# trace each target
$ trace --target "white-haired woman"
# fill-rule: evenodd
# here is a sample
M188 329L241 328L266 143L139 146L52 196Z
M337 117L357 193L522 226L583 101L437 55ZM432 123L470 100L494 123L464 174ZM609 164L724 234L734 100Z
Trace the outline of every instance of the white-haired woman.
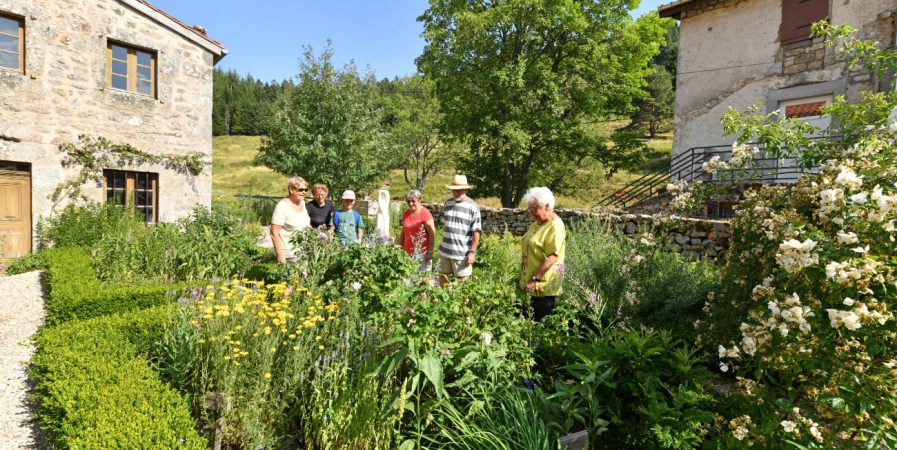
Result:
M406 202L408 207L402 216L402 227L397 243L411 256L420 262L420 271L425 271L430 268L433 255L433 248L436 235L434 217L422 204L422 194L417 190L411 190L406 195Z
M533 187L524 195L524 200L528 207L528 211L534 220L522 240L522 263L519 286L530 296L534 319L538 321L553 312L556 298L562 291L562 279L565 255L566 233L564 223L554 211L555 199L551 191L546 187Z
M278 263L295 262L296 256L291 240L296 233L310 227L310 218L304 201L308 188L308 184L302 177L293 177L288 182L288 195L277 204L272 216L270 232Z

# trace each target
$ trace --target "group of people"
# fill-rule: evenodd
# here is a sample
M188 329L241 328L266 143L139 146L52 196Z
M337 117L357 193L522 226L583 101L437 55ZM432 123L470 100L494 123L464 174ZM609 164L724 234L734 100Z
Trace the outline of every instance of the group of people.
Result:
M566 234L564 223L554 211L555 198L547 187L533 187L525 194L524 199L529 213L534 220L522 238L521 251L522 256L519 286L530 297L534 320L540 320L553 312L555 301L562 289ZM364 223L358 212L353 209L356 198L354 191L346 190L341 197L342 209L336 210L328 197L329 189L324 183L312 185L312 200L305 202L309 184L299 176L288 181L288 195L276 205L271 222L271 237L279 263L295 262L297 257L290 240L296 232L309 228L323 229L332 234L342 244L360 243L364 234ZM461 281L471 276L482 229L482 224L479 206L467 195L471 188L464 175L455 175L451 184L446 185L453 197L444 204L443 238L436 252L436 270L439 274L439 285L444 286L451 276ZM422 271L429 271L433 264L436 231L433 215L422 205L422 194L417 190L411 190L406 196L407 209L402 213L401 230L396 243L409 255L418 260Z

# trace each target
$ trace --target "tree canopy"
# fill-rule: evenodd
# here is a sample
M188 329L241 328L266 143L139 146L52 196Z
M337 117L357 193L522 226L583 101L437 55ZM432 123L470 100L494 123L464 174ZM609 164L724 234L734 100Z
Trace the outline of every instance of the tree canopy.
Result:
M455 167L459 153L457 146L441 138L439 131L442 117L436 97L434 83L418 75L408 77L398 78L392 81L386 80L379 82L382 105L384 105L384 125L388 140L395 149L398 158L397 165L403 172L404 179L409 188L422 190L429 178L443 170Z
M469 143L470 151L460 167L476 185L478 195L498 195L505 207L517 206L529 185L557 177L558 173L546 173L547 167L555 171L572 168L584 156L609 165L631 156L581 125L614 112L629 112L631 100L639 95L646 74L652 69L648 63L658 50L671 23L651 13L633 22L629 11L638 5L638 0L564 0L471 0L467 1L431 0L429 8L419 19L423 24L426 47L417 62L420 71L435 82L437 95L445 114L444 129L448 134Z
M264 130L263 125L265 118L270 115L277 100L285 93L290 91L293 86L292 81L288 80L281 82L273 81L264 83L256 79L250 74L244 77L239 75L234 71L223 71L216 68L213 72L213 135L261 135Z
M332 62L332 50L329 45L319 56L315 56L311 48L306 48L295 88L276 107L266 126L267 133L255 159L256 163L288 176L301 176L311 183L320 182L327 184L334 193L346 189L365 191L379 182L396 159L388 146L383 145L379 111L377 103L377 86L372 74L361 75L352 62L339 69Z

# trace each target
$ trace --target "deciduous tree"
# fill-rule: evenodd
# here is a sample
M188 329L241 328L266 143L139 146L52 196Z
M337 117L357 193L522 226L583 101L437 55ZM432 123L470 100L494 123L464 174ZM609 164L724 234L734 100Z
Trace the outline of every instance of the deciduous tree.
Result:
M354 64L350 63L339 69L332 62L332 50L329 46L317 57L310 48L306 48L296 86L277 108L267 125L267 134L254 161L286 176L301 176L312 182L326 183L334 193L346 189L366 190L379 182L395 160L388 146L383 145L379 111L377 105L377 90L373 74L360 75Z
M604 138L587 132L582 125L612 112L629 111L631 100L639 93L646 73L651 69L648 63L657 52L669 24L652 13L633 22L629 11L638 5L638 0L471 0L465 1L431 0L429 8L419 19L424 25L425 49L417 61L419 70L436 83L438 97L445 114L445 129L450 135L468 143L471 150L460 166L476 185L478 195L498 195L505 207L517 206L532 180L550 179L557 175L544 173L549 165L555 171L573 168L582 155L610 166L632 155L619 151Z
M443 170L454 168L459 155L458 146L441 138L439 129L442 118L433 82L418 75L381 83L384 109L384 125L389 143L395 147L398 158L397 165L402 169L405 182L410 188L422 190L429 178Z

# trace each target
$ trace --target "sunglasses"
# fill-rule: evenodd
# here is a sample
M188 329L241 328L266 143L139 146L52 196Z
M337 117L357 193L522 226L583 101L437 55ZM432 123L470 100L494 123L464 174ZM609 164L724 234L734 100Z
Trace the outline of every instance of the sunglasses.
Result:
M308 188L297 188L299 189L294 189L295 191L300 192L307 192L308 190Z

